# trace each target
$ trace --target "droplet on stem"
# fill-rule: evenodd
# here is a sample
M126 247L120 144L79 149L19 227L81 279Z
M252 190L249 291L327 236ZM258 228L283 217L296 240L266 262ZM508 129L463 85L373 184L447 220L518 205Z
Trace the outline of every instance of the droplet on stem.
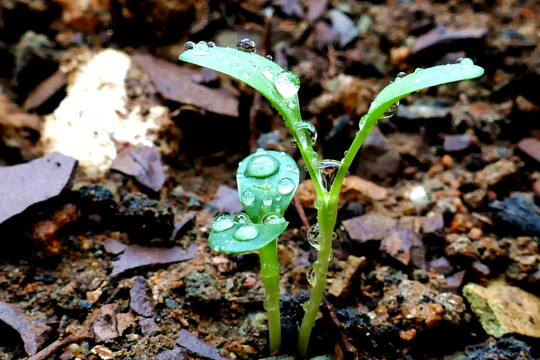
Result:
M319 240L318 242L319 230L319 224L317 223L313 225L312 225L308 231L307 234L307 238L308 242L312 247L318 251L319 251L320 247Z
M318 162L318 166L320 174L323 187L328 191L331 189L333 182L341 164L338 160L330 160L326 159Z
M301 121L295 124L295 130L297 131L304 130L304 129L308 131L310 139L313 144L315 144L317 139L317 133L315 127L311 122L305 121Z
M383 117L385 118L389 118L396 114L398 110L400 104L399 100L393 104L384 112Z

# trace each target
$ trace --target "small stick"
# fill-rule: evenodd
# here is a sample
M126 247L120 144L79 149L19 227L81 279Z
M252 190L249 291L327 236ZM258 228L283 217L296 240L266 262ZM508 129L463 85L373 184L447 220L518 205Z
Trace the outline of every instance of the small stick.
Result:
M62 339L58 339L37 353L32 356L27 359L29 360L44 360L48 359L55 353L72 343L77 343L84 340L91 338L91 337L87 332L82 334L73 334L67 337Z
M309 230L310 226L309 222L306 215L303 207L298 197L299 196L295 194L293 198L293 205L299 216L304 228L305 228L305 231Z
M358 355L358 351L349 341L345 333L343 332L340 321L337 318L335 312L331 309L329 304L325 297L322 301L322 309L326 314L330 320L331 324L339 334L338 338L338 342L343 352L345 359L350 360L359 359Z

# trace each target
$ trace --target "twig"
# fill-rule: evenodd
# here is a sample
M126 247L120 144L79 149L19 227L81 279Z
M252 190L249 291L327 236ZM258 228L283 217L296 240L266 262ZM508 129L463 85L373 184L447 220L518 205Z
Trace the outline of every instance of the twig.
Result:
M297 195L296 194L293 198L293 205L299 216L304 228L305 228L305 231L309 231L310 225L306 215L303 207Z
M325 297L324 299L323 297L321 310L327 315L330 320L332 326L334 327L338 334L338 342L343 352L344 358L347 360L355 360L359 359L358 350L352 345L344 332L343 332L340 321L338 320L336 315L334 311L330 307Z
M37 353L27 359L30 360L45 360L51 357L55 353L72 343L77 343L84 340L91 338L91 337L87 332L82 334L74 334L62 339L58 339Z

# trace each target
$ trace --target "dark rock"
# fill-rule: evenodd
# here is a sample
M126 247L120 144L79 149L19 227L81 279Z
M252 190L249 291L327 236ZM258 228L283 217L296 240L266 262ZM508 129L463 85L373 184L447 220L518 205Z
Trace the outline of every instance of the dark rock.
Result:
M463 201L467 206L470 210L476 210L483 207L487 204L487 191L484 189L477 189L470 192L463 194Z
M154 308L152 295L151 291L146 282L146 278L139 276L135 278L133 286L130 291L130 308L137 314L144 317L152 317L154 314Z
M480 255L478 251L473 244L471 240L467 236L463 235L453 234L449 234L453 236L447 236L447 240L450 244L446 247L445 252L448 257L456 257L462 259L478 259Z
M272 132L261 134L257 140L257 145L258 147L268 149L268 147L276 148L278 145L282 143L282 139L278 132Z
M425 268L425 253L422 241L418 233L410 229L398 226L396 226L389 231L383 239L380 246L380 250L385 252L406 266L411 265L421 269Z
M238 191L225 185L220 185L217 190L216 194L216 198L213 199L210 205L215 209L215 212L223 212L232 215L236 213L241 212L243 208L238 197Z
M355 173L355 175L368 179L377 178L384 179L396 173L400 165L400 156L390 145L388 141L378 128L374 128L365 140L357 158L360 165Z
M201 358L213 360L223 360L227 358L221 356L217 350L211 346L201 341L194 335L185 329L181 329L178 334L178 337L176 341L176 344L185 349L193 356L201 357Z
M92 328L97 342L108 342L113 340L119 336L116 316L118 311L118 306L115 304L106 304L101 308Z
M216 283L216 279L205 272L193 271L186 276L183 280L185 289L185 298L187 301L191 301L203 303L207 303L217 301L221 299L221 294Z
M177 239L183 234L190 228L191 228L193 224L196 217L196 212L189 212L180 222L176 224L170 238L171 242Z
M354 22L344 13L337 9L332 9L329 13L330 20L332 25L332 29L338 33L340 39L339 44L341 48L345 47L355 39L357 38L359 34Z
M443 257L440 257L429 262L427 267L429 270L433 270L437 273L442 275L446 275L450 274L453 270L454 268L450 263L447 258Z
M186 350L184 348L176 347L174 348L160 353L153 358L153 360L189 360L189 357Z
M446 277L446 283L445 285L441 287L441 291L443 291L457 293L461 286L463 282L466 272L464 271L460 271L450 276Z
M69 182L76 164L76 160L61 154L52 154L23 164L0 168L0 215L0 224L6 220L22 212L32 205L48 200L60 194L65 188Z
M164 98L181 103L194 105L215 113L235 117L239 117L238 107L239 103L237 98L231 91L223 89L214 89L199 85L192 82L193 70L186 67L182 67L150 55L137 55L132 58L135 64L141 67L150 77Z
M150 189L157 192L161 189L166 180L165 170L161 161L161 156L157 149L153 147L143 146L132 146L121 151L111 165L111 169L115 170L130 176L134 177L137 182Z
M172 233L174 226L174 216L172 209L169 205L161 204L156 200L148 198L145 194L138 193L127 194L122 203L120 210L122 224L123 228L129 235L131 241L142 243L154 242L159 240L162 242L168 242Z
M37 321L31 317L18 311L7 303L3 302L0 302L0 320L2 321L18 332L23 341L25 350L28 355L33 355L43 348L44 345L48 340L53 330L48 326Z
M114 268L111 275L115 276L129 270L144 266L159 264L166 264L190 260L194 258L198 251L198 246L194 244L184 251L181 247L177 246L169 248L163 248L149 247L138 245L132 245L126 248L124 252L120 255L119 260L114 263Z
M507 250L511 263L507 269L505 274L507 278L525 288L530 289L534 292L539 293L540 275L540 253L538 241L536 238L522 236L514 239L504 239L509 245Z
M376 214L369 214L349 219L343 221L343 225L349 236L352 240L361 244L369 241L378 240L382 240L396 224L395 220Z
M510 336L499 339L490 338L488 341L482 344L472 345L467 348L467 354L462 360L475 360L498 359L506 359L533 360L533 356L531 354L530 347L522 341Z
M539 235L540 233L540 213L539 208L536 204L519 193L511 195L502 202L498 201L494 201L489 206L499 211L499 216L505 221L517 227L524 232Z
M470 147L474 142L474 137L468 134L461 135L446 135L444 141L443 145L443 149L447 152L458 152L463 151Z
M410 35L417 36L429 30L434 27L434 15L430 11L428 7L421 4L415 3L409 3L401 14L397 19L404 20L407 24L407 25L410 30Z
M114 200L114 196L111 191L102 185L94 184L95 185L83 186L77 190L78 199L77 204L78 209L80 212L80 219L91 222L95 224L101 224L103 225L111 223L118 211L118 205Z

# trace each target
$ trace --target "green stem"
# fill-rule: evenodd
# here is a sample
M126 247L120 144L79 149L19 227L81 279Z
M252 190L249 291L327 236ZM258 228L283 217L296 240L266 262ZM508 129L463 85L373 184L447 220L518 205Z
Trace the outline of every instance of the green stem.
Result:
M298 354L304 358L307 354L307 350L312 329L315 323L319 307L324 293L329 262L332 252L332 246L333 232L337 218L337 202L328 201L324 201L318 212L319 230L319 234L318 238L320 246L316 262L313 264L314 276L310 298L304 305L305 313L299 330L298 343Z
M274 240L259 250L259 253L261 265L261 271L262 279L266 294L264 302L264 307L268 315L268 322L270 345L270 352L272 353L281 348L281 325L279 299L280 290L279 285L279 270L277 252L277 241Z

